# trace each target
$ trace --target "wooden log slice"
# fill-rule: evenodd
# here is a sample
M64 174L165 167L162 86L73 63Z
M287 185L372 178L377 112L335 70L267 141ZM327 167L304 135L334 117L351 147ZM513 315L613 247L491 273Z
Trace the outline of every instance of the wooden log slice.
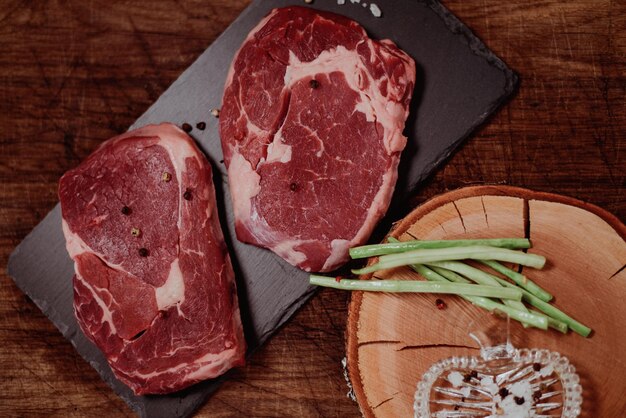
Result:
M595 330L588 339L571 332L566 335L550 330L525 329L513 320L511 326L512 342L517 347L547 348L565 354L577 368L583 388L583 417L626 417L626 227L613 215L597 207L571 198L505 186L481 186L464 188L441 195L420 206L395 226L389 234L401 240L516 237L529 237L533 245L531 251L545 255L549 261L543 270L524 269L524 274L555 295L554 305ZM458 355L479 355L477 347L467 334L469 322L484 311L455 296L354 292L350 303L347 330L347 352L349 376L363 414L367 417L408 417L413 415L413 400L416 384L431 364L440 359ZM421 278L409 268L398 268L375 273L377 278ZM440 297L448 306L443 310L438 310L434 301Z

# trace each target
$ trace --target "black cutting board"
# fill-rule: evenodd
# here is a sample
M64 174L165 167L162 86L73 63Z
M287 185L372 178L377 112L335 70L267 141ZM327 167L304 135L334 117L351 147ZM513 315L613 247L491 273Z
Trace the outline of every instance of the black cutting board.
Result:
M341 6L334 0L316 0L310 7L331 11L348 16L362 24L373 38L390 38L413 57L417 65L417 82L406 131L410 141L402 156L397 188L392 209L443 161L462 141L512 94L517 84L517 76L447 10L436 1L400 0L379 2L384 16L376 18L362 5L348 0ZM220 106L224 80L233 56L248 33L272 8L295 4L304 5L303 1L273 0L255 0L238 18L168 89L131 127L166 121L175 123L208 121L206 131L193 130L192 134L213 164L222 223L237 275L246 338L251 352L260 346L311 296L313 290L307 284L307 274L289 265L268 251L239 243L235 238L230 198L217 129L217 121L212 119L210 109ZM80 331L74 318L72 308L72 284L73 265L66 253L61 227L60 208L58 204L15 250L9 261L9 275L72 343L83 358L89 362L109 385L142 417L184 417L196 410L227 376L196 385L184 391L164 396L134 396L128 388L115 379L105 359Z

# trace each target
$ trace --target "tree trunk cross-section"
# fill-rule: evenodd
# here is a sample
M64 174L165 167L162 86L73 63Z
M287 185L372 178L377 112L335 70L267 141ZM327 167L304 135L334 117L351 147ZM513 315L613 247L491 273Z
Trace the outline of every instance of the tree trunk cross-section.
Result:
M566 336L552 330L525 329L518 323L511 323L512 342L516 347L545 348L565 354L576 367L583 387L583 417L620 417L626 410L626 361L623 356L626 351L626 307L622 302L626 294L626 227L614 216L597 207L566 197L505 186L482 186L461 189L441 195L417 208L393 228L389 235L401 240L529 237L533 245L530 251L546 256L548 261L543 270L524 269L524 274L556 296L553 303L559 308L592 328L594 332L586 339L570 331ZM366 417L385 417L412 416L413 398L417 382L432 363L449 356L478 355L478 347L468 335L468 324L484 311L455 296L355 292L351 300L347 329L348 370L360 407ZM407 267L379 271L366 279L424 279ZM435 302L440 297L448 306L442 310L437 309Z

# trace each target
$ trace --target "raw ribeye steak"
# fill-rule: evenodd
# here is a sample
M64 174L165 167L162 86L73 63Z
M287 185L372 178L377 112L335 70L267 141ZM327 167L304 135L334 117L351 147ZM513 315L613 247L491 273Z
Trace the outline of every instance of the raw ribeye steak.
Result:
M81 329L104 353L116 376L138 394L161 394L178 390L205 379L215 377L244 362L245 346L233 271L218 219L210 165L189 137L174 125L162 124L140 128L107 141L76 168L67 172L60 180L59 191L67 250L75 263L74 290L74 310Z
M349 248L364 243L388 208L395 185L400 154L407 142L402 133L415 81L414 61L389 40L375 41L369 38L363 28L355 22L342 16L301 7L274 9L249 35L234 58L226 83L220 117L220 133L235 214L236 230L239 240L270 249L290 263L308 271L331 271L347 261Z

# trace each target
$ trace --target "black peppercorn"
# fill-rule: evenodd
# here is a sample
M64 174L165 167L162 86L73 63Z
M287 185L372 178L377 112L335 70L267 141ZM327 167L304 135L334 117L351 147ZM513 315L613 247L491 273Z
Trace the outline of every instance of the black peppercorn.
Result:
M192 194L190 190L189 189L185 189L187 190L183 193L183 198L188 201L192 199Z
M519 405L520 405L524 404L525 400L523 397L521 397L515 396L514 399L515 403Z
M121 208L121 213L124 215L130 215L131 211L131 209L127 206L123 206L122 210Z
M298 189L298 185L295 183L291 183L290 186L290 190L292 191L296 191Z
M206 126L206 123L204 122L200 122L196 124L196 128L200 130L205 130Z
M540 371L542 367L540 363L533 363L533 367L534 371Z
M317 89L320 85L320 84L317 80L313 79L311 79L309 83L309 84L312 89Z
M192 127L189 123L183 123L182 126L183 131L185 131L187 133L191 132L193 128Z
M143 248L143 247L139 249L138 252L141 257L147 257L149 255L149 251L145 248Z
M507 395L508 397L509 392L507 388L501 388L498 393L503 400Z

